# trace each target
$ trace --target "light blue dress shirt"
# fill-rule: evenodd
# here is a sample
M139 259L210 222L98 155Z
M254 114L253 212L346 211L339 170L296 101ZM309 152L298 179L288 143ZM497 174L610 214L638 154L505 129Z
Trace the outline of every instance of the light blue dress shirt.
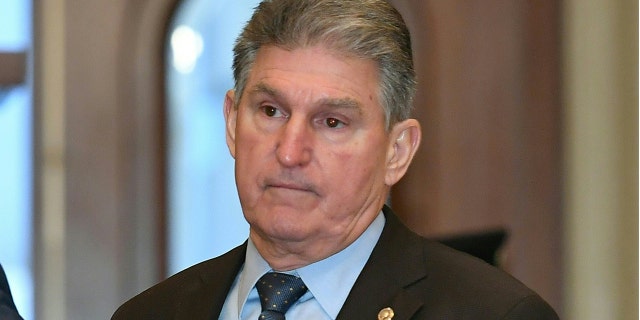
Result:
M385 223L384 215L381 211L376 218L360 237L345 249L325 259L295 270L288 273L300 276L309 290L286 313L287 319L323 320L336 318L356 280L363 268L380 237ZM261 307L255 283L263 274L273 270L259 253L250 239L248 243L245 263L236 278L228 294L219 318L223 320L257 320L261 311Z

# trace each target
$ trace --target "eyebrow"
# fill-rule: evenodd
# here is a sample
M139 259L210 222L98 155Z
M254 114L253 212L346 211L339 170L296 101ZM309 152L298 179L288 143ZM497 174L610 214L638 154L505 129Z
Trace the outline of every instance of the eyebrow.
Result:
M329 97L327 98L321 98L313 103L319 105L327 106L333 109L349 109L356 110L360 114L362 114L362 107L360 103L356 100L350 97L334 98ZM276 99L281 100L285 98L281 91L266 84L262 82L260 82L253 87L251 91L253 93L262 93L270 96Z
M251 91L253 93L263 93L276 98L281 97L282 95L277 89L273 88L262 82L260 82L254 86Z

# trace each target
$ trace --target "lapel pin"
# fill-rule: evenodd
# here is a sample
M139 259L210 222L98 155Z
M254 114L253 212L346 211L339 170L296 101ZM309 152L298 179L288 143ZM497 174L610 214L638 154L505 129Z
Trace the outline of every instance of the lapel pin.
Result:
M394 316L394 312L392 308L388 307L383 309L378 313L378 320L391 320Z

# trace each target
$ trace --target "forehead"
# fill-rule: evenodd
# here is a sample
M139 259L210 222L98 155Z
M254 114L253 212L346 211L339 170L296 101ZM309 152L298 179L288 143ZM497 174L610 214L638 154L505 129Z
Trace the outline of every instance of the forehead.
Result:
M356 101L362 104L370 104L380 107L378 99L379 85L377 64L373 61L341 55L321 46L306 47L289 50L274 46L265 46L259 50L249 75L245 93L256 92L281 95L296 95L300 97L321 99L332 98L339 98L345 101Z

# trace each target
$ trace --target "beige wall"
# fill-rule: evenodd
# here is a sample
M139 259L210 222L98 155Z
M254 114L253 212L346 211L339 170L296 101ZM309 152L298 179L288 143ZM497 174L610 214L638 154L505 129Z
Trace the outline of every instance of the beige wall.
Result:
M34 47L35 164L36 168L35 241L36 314L39 319L107 319L121 303L164 277L163 236L164 189L163 160L163 52L164 30L176 0L112 0L108 1L48 0L34 2Z
M564 47L565 157L566 182L565 187L565 254L566 319L638 319L638 66L638 1L616 0L570 0L565 2Z
M43 319L45 313L52 319L64 319L66 315L65 294L66 275L65 270L67 262L65 258L65 180L66 170L64 157L65 141L65 85L64 76L65 46L60 44L65 44L64 0L45 1L35 8L34 16L35 20L34 33L39 34L34 44L36 50L40 50L44 53L34 57L34 64L38 71L34 80L35 93L34 102L36 111L34 139L36 146L34 150L35 158L35 213L34 256L36 313L39 319Z
M124 300L162 277L162 214L163 209L162 138L162 73L158 70L162 63L162 38L155 31L165 28L165 22L176 0L112 0L108 1L49 0L34 2L36 21L35 28L36 188L36 311L39 319L105 319ZM564 252L565 270L564 319L637 319L638 286L637 127L637 2L621 0L570 0L564 4L564 94L565 110L564 155L565 181Z

